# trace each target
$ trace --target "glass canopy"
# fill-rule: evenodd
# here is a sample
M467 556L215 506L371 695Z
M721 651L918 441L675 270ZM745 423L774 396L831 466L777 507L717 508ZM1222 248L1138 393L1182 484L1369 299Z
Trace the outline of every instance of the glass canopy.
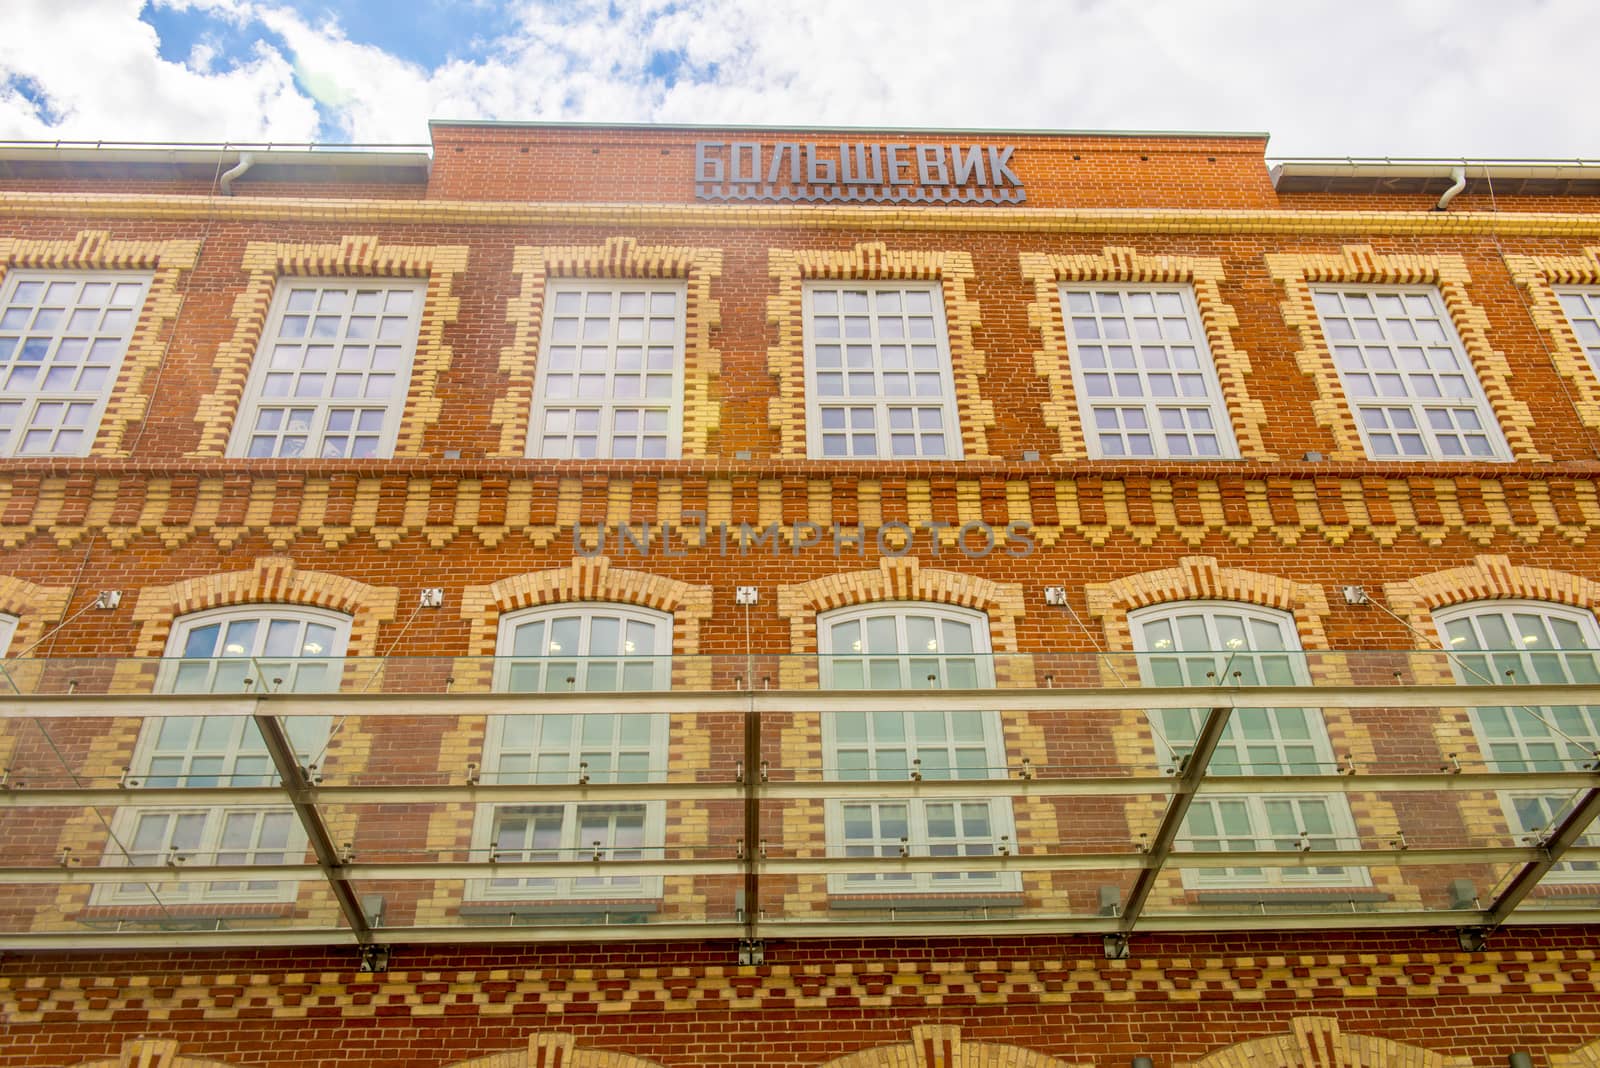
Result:
M760 939L908 934L1102 933L1111 942L1146 931L1444 926L1477 940L1501 925L1600 922L1600 653L1270 652L819 656L131 660L19 659L0 664L0 806L8 849L0 870L0 948L713 938Z

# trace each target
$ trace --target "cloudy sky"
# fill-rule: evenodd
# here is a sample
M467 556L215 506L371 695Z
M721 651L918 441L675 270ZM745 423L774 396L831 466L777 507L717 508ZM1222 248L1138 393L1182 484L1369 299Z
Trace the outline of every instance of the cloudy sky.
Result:
M1271 154L1600 158L1600 128L1593 99L1593 47L1600 19L1593 0L901 0L140 0L3 0L0 4L0 140L426 142L428 118L926 127L1267 131Z

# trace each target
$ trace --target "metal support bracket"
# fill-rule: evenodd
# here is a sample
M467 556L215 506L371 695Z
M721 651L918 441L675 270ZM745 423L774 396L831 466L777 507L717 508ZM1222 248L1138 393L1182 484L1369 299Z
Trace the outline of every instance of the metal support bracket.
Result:
M1466 927L1457 930L1457 939L1460 949L1465 952L1481 952L1486 946L1491 930L1485 927Z
M1130 940L1128 935L1119 933L1103 935L1103 948L1105 960L1126 960L1131 956Z
M739 965L744 966L759 966L764 964L764 939L747 939L739 940L738 949Z
M360 973L375 973L387 971L389 967L390 949L387 945L368 944L361 947L361 956L359 968Z

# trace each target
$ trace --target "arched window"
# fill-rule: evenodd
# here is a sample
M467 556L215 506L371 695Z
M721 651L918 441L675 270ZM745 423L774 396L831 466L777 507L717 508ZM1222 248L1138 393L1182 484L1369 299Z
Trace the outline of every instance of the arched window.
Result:
M1156 686L1307 685L1310 680L1290 614L1237 602L1195 602L1164 603L1129 615L1143 682ZM1232 851L1354 848L1355 834L1348 802L1338 794L1252 794L1198 796L1191 805L1180 841L1182 847L1198 851ZM1208 765L1208 775L1307 775L1335 773L1336 762L1320 710L1303 708L1236 709ZM1366 885L1365 870L1345 867L1223 868L1184 868L1185 883L1192 886L1333 886ZM1193 749L1207 709L1160 709L1150 714L1158 752L1164 766L1175 766Z
M1545 602L1497 600L1468 603L1437 611L1434 618L1457 680L1466 685L1600 683L1600 633L1592 611ZM1600 706L1509 706L1472 708L1473 727L1492 772L1574 771L1595 767L1600 760ZM1563 820L1577 796L1530 791L1507 791L1499 798L1513 833L1541 837ZM1600 881L1600 862L1572 861L1559 864L1547 879ZM1592 830L1580 840L1583 845L1600 845L1600 831Z
M349 617L312 608L278 605L246 605L193 614L174 622L159 680L162 689L175 693L321 692L337 688L349 630ZM304 854L304 835L290 807L210 805L198 800L193 806L119 809L104 862L109 865L153 866L189 863L225 865L293 863ZM273 785L280 781L255 721L242 716L165 716L145 722L129 770L128 782L135 787L193 789ZM131 883L108 885L100 903L169 904L176 902L284 900L293 897L295 882L278 880L194 881L159 886ZM327 717L286 717L284 729L305 767L319 762L330 729Z
M5 614L0 614L0 657L10 654L10 644L16 630L18 622L16 617ZM7 688L0 685L0 689Z
M666 689L670 683L672 616L626 605L586 604L545 607L507 615L500 624L496 676L497 689L512 692L604 692ZM500 784L652 782L666 777L667 718L647 713L608 712L604 713L548 713L492 717L488 725L481 781ZM475 852L501 862L636 859L659 855L664 837L664 807L660 801L612 803L555 802L481 807L474 837ZM588 875L568 878L497 878L476 883L472 896L497 899L561 899L659 896L660 878Z
M818 617L822 686L828 689L982 689L994 686L994 674L986 616L969 610L918 603L889 603L837 610ZM844 780L932 780L1005 778L1005 755L998 713L976 709L923 711L840 711L823 717L825 776ZM832 800L825 813L830 849L847 857L986 856L998 853L1002 840L1014 835L1008 798L930 798L883 801ZM1014 873L957 870L908 873L849 874L831 878L834 893L945 892L1019 889Z

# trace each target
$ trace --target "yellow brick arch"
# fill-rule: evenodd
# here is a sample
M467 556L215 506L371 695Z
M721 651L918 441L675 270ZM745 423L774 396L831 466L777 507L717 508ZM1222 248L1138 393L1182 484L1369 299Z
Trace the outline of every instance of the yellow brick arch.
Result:
M1479 600L1516 599L1548 602L1593 610L1600 607L1600 582L1566 571L1515 564L1506 555L1478 555L1471 564L1437 571L1384 585L1386 604L1411 627L1419 648L1442 648L1432 617L1433 610Z
M1600 1038L1567 1053L1558 1053L1551 1056L1550 1061L1552 1068L1600 1068Z
M1472 1063L1470 1058L1446 1057L1430 1050L1375 1036L1344 1033L1337 1019L1310 1016L1292 1019L1289 1032L1234 1044L1193 1062L1188 1068L1464 1068Z
M453 1063L445 1068L662 1068L658 1063L618 1052L578 1048L571 1033L543 1032L530 1035L526 1047Z
M1016 1046L965 1041L957 1025L928 1025L914 1028L909 1043L876 1047L830 1061L819 1068L1078 1068L1070 1062Z
M73 1068L235 1068L227 1062L179 1055L179 1043L172 1039L141 1039L127 1042L117 1056L93 1061L81 1062Z
M1283 610L1292 614L1304 649L1325 649L1329 647L1324 624L1329 608L1325 594L1319 586L1266 573L1221 566L1217 558L1206 556L1182 557L1177 566L1128 575L1108 582L1087 584L1084 588L1088 612L1102 621L1109 650L1123 653L1133 648L1128 618L1130 612L1149 605L1189 600L1227 600Z

